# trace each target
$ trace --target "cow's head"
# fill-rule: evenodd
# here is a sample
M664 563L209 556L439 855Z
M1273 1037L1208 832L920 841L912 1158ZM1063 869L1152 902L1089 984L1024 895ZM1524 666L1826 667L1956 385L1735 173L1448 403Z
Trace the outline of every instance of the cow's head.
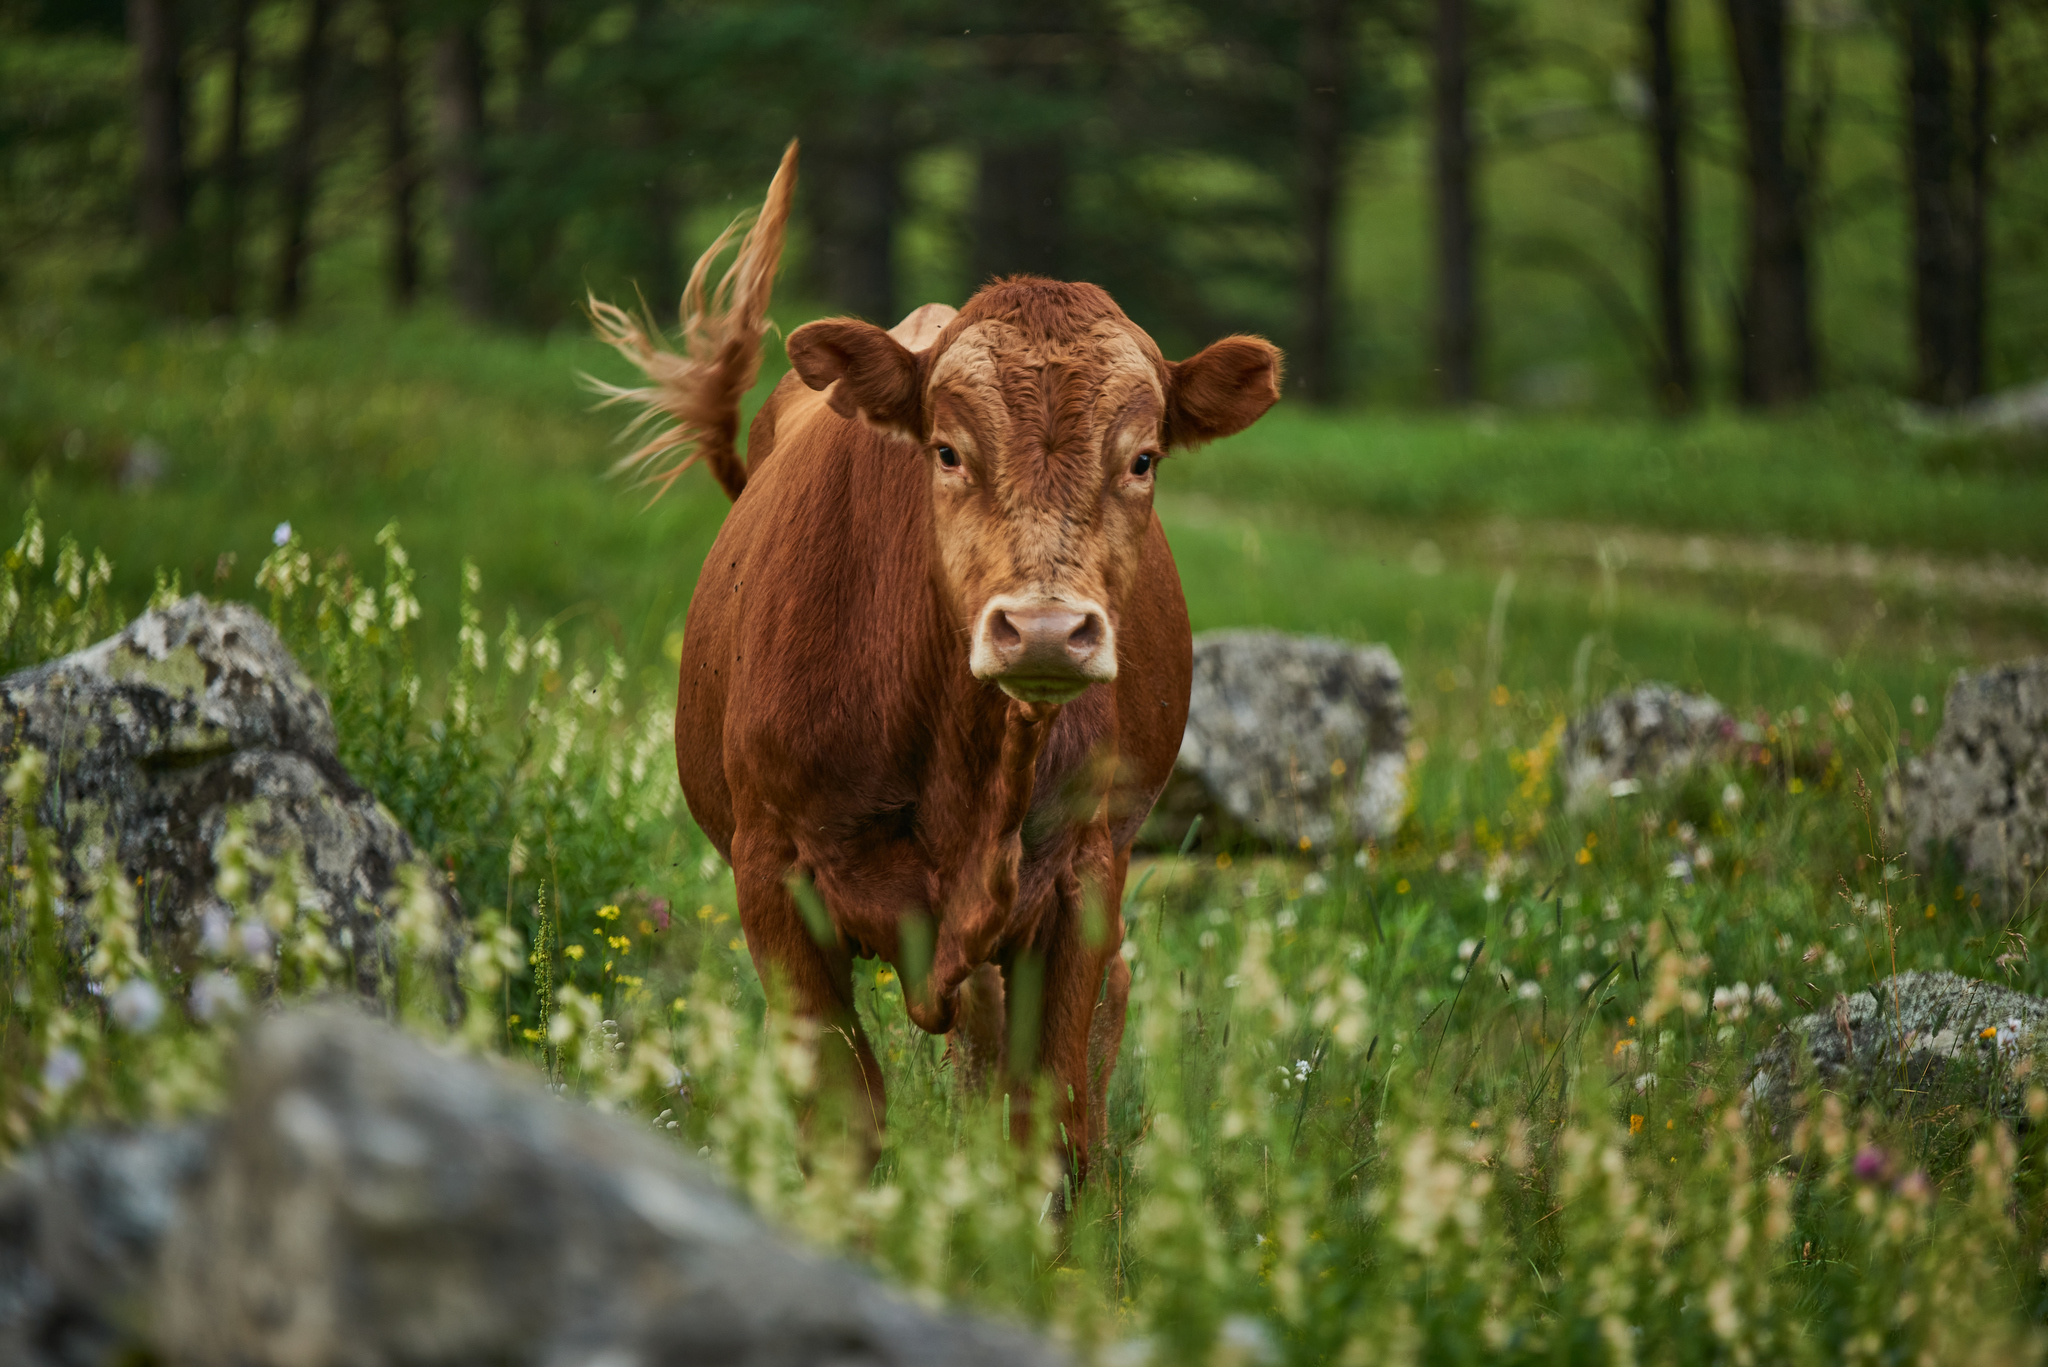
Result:
M1062 703L1117 674L1116 623L1136 576L1159 464L1168 453L1237 432L1261 416L1279 397L1280 353L1261 338L1228 337L1180 363L1166 362L1154 343L1096 286L1015 277L978 292L928 349L913 352L879 327L853 320L821 320L791 333L787 349L798 374L842 415L866 421L928 464L939 587L968 637L972 673L1024 701Z

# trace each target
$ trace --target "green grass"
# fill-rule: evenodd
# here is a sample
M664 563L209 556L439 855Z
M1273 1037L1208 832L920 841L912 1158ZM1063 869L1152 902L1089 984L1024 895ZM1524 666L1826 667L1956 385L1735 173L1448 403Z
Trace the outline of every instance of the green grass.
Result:
M1585 639L1596 641L1590 685L1649 673L1711 688L1732 701L1764 703L1870 680L1898 699L1933 690L1955 664L2048 638L2043 602L1991 605L1907 586L1886 628L1870 631L1871 586L1765 575L1672 573L1504 545L1499 529L1580 527L1589 552L1609 526L1666 534L1849 543L1962 558L2039 556L2048 519L2048 478L2002 466L1943 464L1943 450L1901 433L1883 412L1851 405L1780 422L1714 416L1697 424L1502 416L1484 419L1308 413L1283 406L1243 436L1172 460L1162 475L1161 514L1177 546L1198 628L1257 621L1392 641L1415 671L1473 670L1501 572L1516 570L1500 667L1506 680L1569 686ZM20 306L0 315L0 514L15 520L30 500L105 549L116 565L115 594L134 602L165 567L188 587L247 595L274 526L289 519L308 542L374 565L373 534L396 519L419 565L430 623L452 619L457 561L468 555L482 567L490 610L515 605L529 621L565 617L639 663L658 660L726 506L709 479L687 478L654 507L600 475L614 453L615 415L591 412L578 372L617 373L611 357L573 333L538 341L476 332L433 312L395 324L363 315L308 333L154 326L89 303L71 308ZM123 488L123 462L144 437L167 454L160 482ZM780 369L771 356L757 399Z
M1034 1323L1102 1361L1829 1363L1845 1360L2039 1361L2044 1133L1992 1125L1965 1107L1860 1112L1815 1095L1797 1129L1742 1114L1743 1064L1791 1014L1902 966L2011 977L2038 989L2048 965L1996 963L2039 916L1997 917L1959 888L1916 882L1869 856L1857 780L1881 763L1891 719L1871 703L1770 717L1772 756L1696 775L1678 788L1568 817L1549 791L1557 694L1511 689L1425 723L1414 820L1386 847L1141 861L1125 909L1135 986L1106 1147L1079 1191L996 1103L961 1094L939 1044L909 1023L888 969L861 964L856 1000L889 1077L891 1126L874 1167L815 1104L814 1040L769 1013L738 932L731 879L681 817L661 746L666 698L630 705L619 668L490 632L485 666L463 656L450 683L461 713L410 699L421 631L349 614L355 595L408 581L396 555L377 577L302 585L277 600L280 623L335 698L348 758L455 871L477 923L463 962L465 1048L502 1053L709 1158L765 1215L910 1287ZM7 887L0 1036L0 1146L19 1147L72 1122L202 1111L220 1095L236 1022L171 1012L142 1031L121 1026L104 1008L128 980L178 983L134 946L131 905L106 892L88 913L109 953L92 964L101 994L67 990L43 835L15 833L23 875ZM15 554L5 565L26 626L55 622L45 650L105 625ZM445 1034L442 1013L413 971L394 1008L418 1031ZM259 883L237 912L288 927L292 903ZM316 949L299 928L295 992L319 990ZM400 925L404 963L431 952L431 919ZM261 990L264 966L232 957L202 967ZM1858 1177L1853 1159L1875 1153L1892 1175Z

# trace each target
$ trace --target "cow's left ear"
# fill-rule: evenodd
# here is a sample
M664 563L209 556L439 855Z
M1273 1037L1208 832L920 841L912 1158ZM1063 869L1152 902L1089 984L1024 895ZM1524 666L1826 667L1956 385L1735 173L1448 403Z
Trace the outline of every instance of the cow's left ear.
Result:
M785 346L793 367L809 388L827 391L828 404L843 417L863 419L885 433L915 442L922 440L920 359L879 327L854 319L827 319L806 324L791 333Z
M1177 449L1197 445L1242 431L1267 411L1280 397L1282 353L1269 342L1253 336L1233 336L1218 341L1186 360L1169 365L1170 379L1167 407L1166 444Z

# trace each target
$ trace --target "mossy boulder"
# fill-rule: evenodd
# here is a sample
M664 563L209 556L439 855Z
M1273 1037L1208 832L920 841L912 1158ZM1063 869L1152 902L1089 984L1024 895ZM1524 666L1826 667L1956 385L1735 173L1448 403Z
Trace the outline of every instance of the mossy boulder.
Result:
M1200 817L1202 838L1217 844L1247 842L1285 849L1326 846L1338 839L1385 839L1398 829L1406 813L1409 716L1400 664L1386 647L1266 630L1224 630L1195 637L1189 714L1175 769L1142 836L1151 847L1177 848Z
M453 894L387 810L340 765L330 708L263 617L242 604L212 602L196 595L144 613L118 634L85 650L0 679L0 750L10 757L35 748L48 760L39 818L61 849L62 915L75 948L82 948L84 918L74 913L106 878L124 878L136 893L145 945L183 966L193 962L204 940L217 944L234 932L235 911L217 891L223 843L239 822L255 860L251 897L264 894L273 870L299 869L296 899L302 912L318 910L363 994L376 995L385 983L392 949L387 924L405 895L429 895L437 901L451 958L462 924Z
M1962 1104L2016 1120L2024 1111L2025 1093L2031 1082L2048 1082L2048 1000L1995 984L1943 971L1899 973L1788 1024L1755 1060L1746 1089L1746 1103L1775 1125L1788 1116L1807 1083L1814 1081L1852 1104L1925 1114Z
M1905 761L1887 792L1886 824L1919 868L1926 870L1952 858L1963 875L2009 910L2031 896L2038 900L2048 876L2048 656L1958 675L1947 694L1942 726L1928 750Z

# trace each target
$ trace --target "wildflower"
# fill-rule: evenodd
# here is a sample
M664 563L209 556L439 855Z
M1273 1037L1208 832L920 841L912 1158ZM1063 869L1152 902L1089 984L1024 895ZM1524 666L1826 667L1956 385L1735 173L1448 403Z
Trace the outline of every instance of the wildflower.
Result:
M1581 847L1576 854L1576 861L1580 866L1589 865L1592 861L1593 857L1590 848Z
M53 1095L61 1095L82 1079L85 1069L83 1059L76 1051L67 1046L60 1045L51 1049L45 1059L41 1074L44 1087Z
M1929 706L1927 699L1923 696L1917 694L1911 699L1910 710L1915 717L1922 717L1928 714Z
M1877 1182L1884 1178L1890 1167L1890 1158L1883 1149L1873 1146L1867 1146L1859 1150L1852 1161L1852 1171L1858 1180L1866 1182Z
M564 947L563 952L570 959L580 961L585 955L584 945L572 943Z
M114 992L109 1005L110 1016L123 1028L136 1033L145 1033L152 1029L162 1015L164 1004L162 994L151 981L145 978L134 978L124 983Z
M664 898L655 898L648 904L648 914L656 931L665 931L670 926L670 903Z
M1739 785L1731 781L1724 785L1720 798L1722 807L1731 814L1739 812L1744 804L1744 794Z
M1220 870L1226 870L1230 868L1233 861L1231 856L1227 851L1217 854L1215 861L1215 867Z
M240 982L228 973L216 971L199 976L191 991L191 1006L194 1013L202 1022L211 1023L218 1019L241 1013L247 1003Z
M1312 1071L1312 1065L1308 1059L1298 1059L1295 1064L1294 1075L1294 1080L1298 1082L1305 1082Z
M1632 1136L1639 1135L1642 1131L1646 1116L1639 1114L1631 1114L1629 1118L1629 1131Z
M1342 758L1332 759L1329 769L1331 776L1340 778L1346 773L1347 767L1345 762Z
M1320 895L1327 891L1328 885L1327 881L1321 873L1311 872L1304 877L1302 888L1304 894L1312 896Z
M1526 1001L1533 1001L1541 996L1541 989L1535 980L1525 980L1516 987L1516 996L1520 999Z
M269 964L273 946L272 937L267 927L252 919L245 919L236 926L236 946L243 956L253 963L262 966Z
M293 529L288 519L280 522L273 531L271 539L274 546L280 548L286 546L293 537Z
M1410 890L1410 882L1404 878L1397 881L1395 889L1396 893L1400 895L1406 895Z
M598 908L595 914L601 919L610 920L617 919L620 914L620 908L614 904L609 904Z

